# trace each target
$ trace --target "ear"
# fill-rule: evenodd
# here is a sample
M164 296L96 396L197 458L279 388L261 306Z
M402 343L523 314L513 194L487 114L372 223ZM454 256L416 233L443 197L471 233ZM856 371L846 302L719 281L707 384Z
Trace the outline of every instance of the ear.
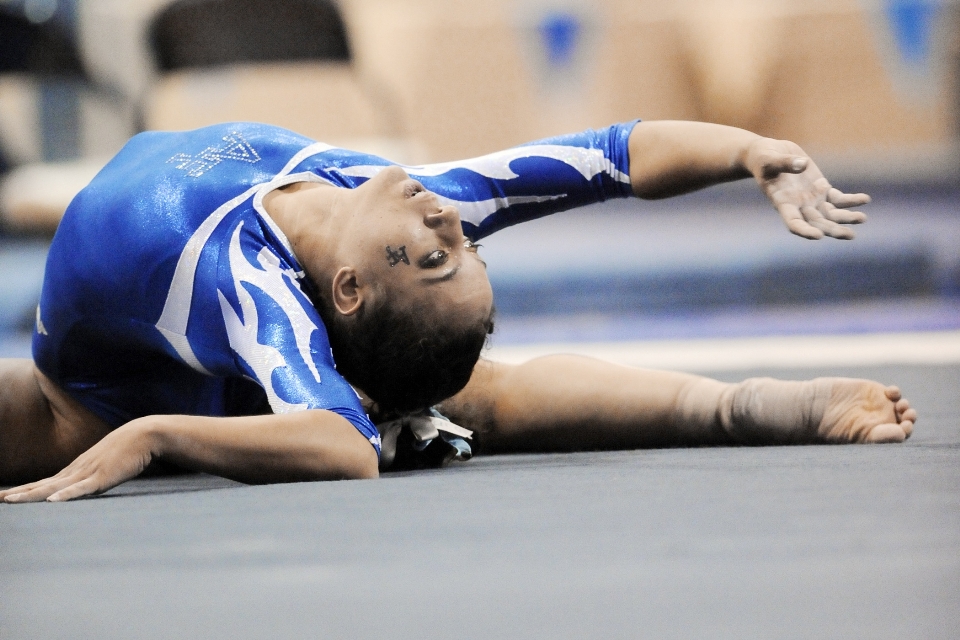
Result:
M342 267L333 278L332 285L333 304L340 314L347 316L357 313L363 304L363 288L358 284L356 272L350 267Z

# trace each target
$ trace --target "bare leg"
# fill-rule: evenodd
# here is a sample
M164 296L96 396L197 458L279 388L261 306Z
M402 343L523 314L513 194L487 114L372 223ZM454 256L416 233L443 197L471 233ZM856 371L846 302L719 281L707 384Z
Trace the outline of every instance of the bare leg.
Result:
M38 371L30 359L0 359L0 484L19 484L36 480L55 474L110 431L108 426L61 390Z
M689 374L631 368L577 356L550 356L514 366L480 361L467 388L439 407L451 419L477 432L483 452L571 450L731 444L766 444L848 442L899 442L909 436L916 414L896 388L865 380L826 378L803 382L788 382L759 378L732 385Z
M534 359L521 365L510 365L480 360L466 389L440 405L440 410L453 421L475 431L483 453L498 452L603 449L722 444L733 444L733 440L712 416L690 419L678 413L677 408L695 384L706 382L717 399L729 385L688 374L632 368L580 356L558 355Z

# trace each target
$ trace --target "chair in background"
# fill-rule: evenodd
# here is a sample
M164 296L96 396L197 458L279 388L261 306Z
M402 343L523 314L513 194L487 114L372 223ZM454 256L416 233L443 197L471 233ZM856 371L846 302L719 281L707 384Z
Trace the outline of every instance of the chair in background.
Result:
M349 62L350 53L344 24L336 6L326 0L179 0L163 9L155 18L151 27L150 38L160 71L167 72L182 69L242 63L305 60L331 60Z
M347 32L337 6L326 0L178 0L156 14L150 29L150 40L161 75L148 94L144 106L144 121L147 129L189 129L224 121L250 120L283 126L318 140L384 155L399 161L415 161L415 143L404 139L388 97L376 86L360 78L353 67Z

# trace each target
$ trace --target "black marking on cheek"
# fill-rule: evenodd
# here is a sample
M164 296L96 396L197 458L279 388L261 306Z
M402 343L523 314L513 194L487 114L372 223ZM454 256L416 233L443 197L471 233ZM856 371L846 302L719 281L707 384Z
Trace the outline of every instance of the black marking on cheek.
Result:
M394 267L401 262L409 266L410 262L406 253L405 245L398 247L395 251L389 246L385 246L386 254L390 267Z

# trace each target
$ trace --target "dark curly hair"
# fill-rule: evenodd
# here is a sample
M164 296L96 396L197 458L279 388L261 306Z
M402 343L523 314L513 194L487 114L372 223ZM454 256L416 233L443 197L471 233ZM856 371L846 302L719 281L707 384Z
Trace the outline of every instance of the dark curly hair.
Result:
M441 313L426 313L418 305L384 294L364 305L351 317L342 316L323 296L312 296L326 327L337 370L349 382L363 391L376 402L379 414L402 414L426 408L454 395L466 386L488 336L493 330L493 308L487 317L469 322L444 322Z

